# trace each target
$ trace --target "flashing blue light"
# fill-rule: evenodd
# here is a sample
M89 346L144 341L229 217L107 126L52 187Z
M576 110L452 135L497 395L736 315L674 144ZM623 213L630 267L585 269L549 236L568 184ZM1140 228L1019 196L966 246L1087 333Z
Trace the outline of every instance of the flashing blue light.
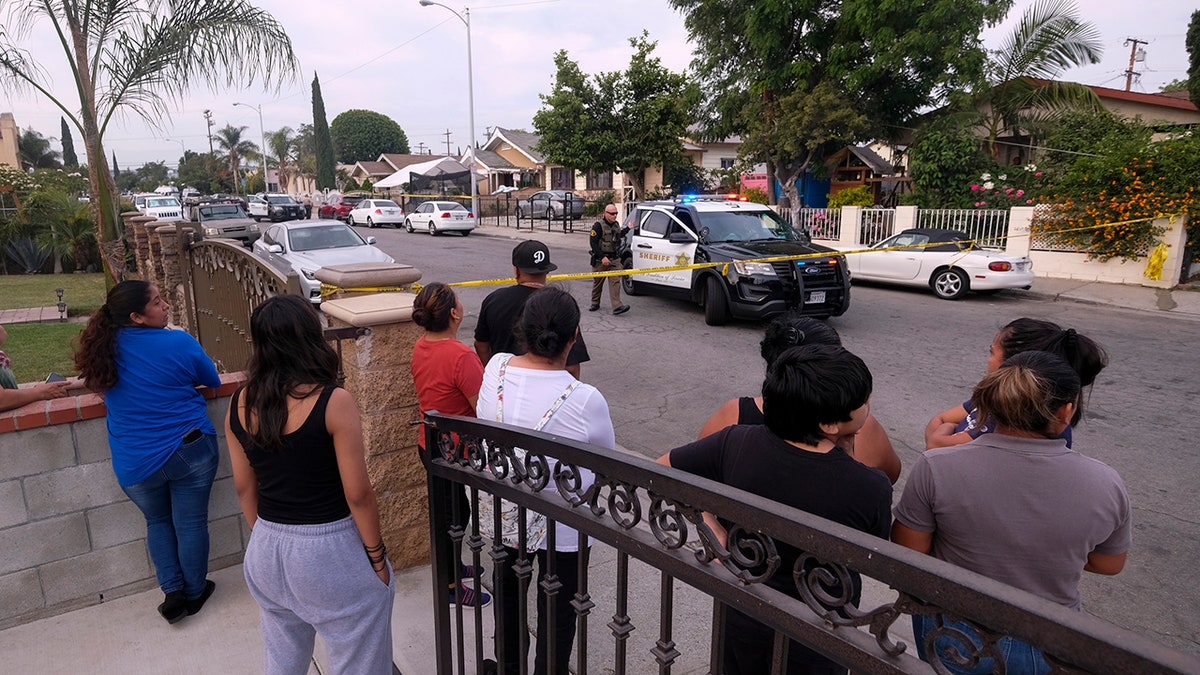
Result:
M694 194L686 194L682 196L682 202L690 202L694 201L698 199L698 195Z

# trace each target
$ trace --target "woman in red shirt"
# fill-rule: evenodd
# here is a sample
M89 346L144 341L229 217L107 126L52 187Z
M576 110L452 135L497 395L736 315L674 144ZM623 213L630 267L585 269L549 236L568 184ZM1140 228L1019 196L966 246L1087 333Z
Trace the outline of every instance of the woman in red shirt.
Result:
M432 283L422 289L413 302L412 321L426 330L414 346L411 367L421 414L434 410L440 413L474 417L476 404L484 372L483 364L474 350L457 340L457 332L464 316L464 308L454 291L444 283ZM490 595L461 584L452 584L448 592L449 601L466 607L485 606L490 602ZM462 579L476 576L477 570L472 566L461 566L454 560L450 579ZM452 491L459 503L459 513L465 518L470 514L470 502L462 488ZM423 425L417 446L425 453L425 435ZM447 512L452 512L453 503L440 505Z

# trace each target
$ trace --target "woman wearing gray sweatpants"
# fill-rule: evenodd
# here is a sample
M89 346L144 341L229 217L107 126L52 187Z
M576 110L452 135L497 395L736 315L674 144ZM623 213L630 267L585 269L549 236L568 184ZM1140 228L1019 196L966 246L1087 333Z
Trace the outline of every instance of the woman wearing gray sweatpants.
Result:
M351 395L336 385L337 357L323 338L319 320L310 303L295 295L270 297L251 316L253 350L247 383L233 395L226 421L226 432L237 495L252 532L245 556L244 571L250 593L258 604L265 649L264 670L267 675L302 675L309 670L316 634L326 643L332 673L351 675L389 675L392 671L391 612L395 595L390 569L380 531L378 505L366 471L360 416Z

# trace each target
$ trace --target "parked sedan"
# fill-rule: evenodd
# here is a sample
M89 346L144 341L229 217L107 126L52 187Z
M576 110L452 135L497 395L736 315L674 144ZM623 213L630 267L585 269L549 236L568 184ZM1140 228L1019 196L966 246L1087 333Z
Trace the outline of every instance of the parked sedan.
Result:
M405 228L411 233L418 229L427 230L431 236L450 231L460 232L464 236L468 236L476 226L476 220L472 212L460 203L444 201L429 201L421 204L405 218Z
M320 303L320 283L314 275L320 267L358 263L394 263L395 260L375 247L376 240L373 236L364 240L355 230L340 222L327 220L304 220L277 224L267 227L261 238L251 247L254 253L285 274L294 270L307 297L314 303Z
M350 211L365 197L360 195L353 195L331 194L327 201L320 206L317 211L319 217L347 221Z
M526 199L518 201L515 207L515 212L518 218L548 218L552 219L561 218L568 213L572 219L579 219L584 215L585 202L584 198L568 191L562 190L550 190L535 193Z
M846 256L854 280L865 280L913 286L929 286L939 298L957 300L971 290L985 292L1007 289L1029 289L1033 281L1032 261L1027 257L977 247L967 233L954 230L927 228L905 230L874 245L871 252ZM921 247L890 251L884 249L906 246Z
M366 223L368 229L388 224L398 227L405 222L405 215L403 209L392 200L382 199L362 199L348 212L348 225L355 226Z

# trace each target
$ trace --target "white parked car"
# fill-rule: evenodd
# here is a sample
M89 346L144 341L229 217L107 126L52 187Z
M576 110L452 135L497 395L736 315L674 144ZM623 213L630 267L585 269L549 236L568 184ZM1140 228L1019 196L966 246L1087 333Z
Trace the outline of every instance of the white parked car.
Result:
M176 222L182 220L182 207L177 197L171 196L147 195L144 202L143 213L148 216L152 216L156 218L161 222Z
M305 210L303 206L289 195L283 194L261 194L247 197L249 216L257 221L263 219L268 219L274 222L299 219L305 218Z
M394 259L374 246L376 240L373 236L364 240L356 231L339 221L323 220L301 220L269 225L252 247L252 252L285 274L295 270L306 296L314 303L320 303L320 283L314 275L320 267L368 262L395 263Z
M352 226L365 224L369 228L377 227L388 224L398 228L404 223L405 214L402 208L392 200L384 199L362 199L350 211L348 217L348 223Z
M905 230L876 244L871 248L882 250L846 256L853 279L913 286L929 286L939 298L951 300L960 298L969 291L993 292L1003 289L1030 289L1034 278L1031 260L1027 257L977 247L967 233L955 230L931 228L918 228ZM881 249L906 246L921 247L890 251Z
M473 213L460 203L449 201L429 201L421 204L406 217L404 222L407 231L411 233L418 229L428 231L431 236L450 231L456 231L467 237L476 226L476 220Z

